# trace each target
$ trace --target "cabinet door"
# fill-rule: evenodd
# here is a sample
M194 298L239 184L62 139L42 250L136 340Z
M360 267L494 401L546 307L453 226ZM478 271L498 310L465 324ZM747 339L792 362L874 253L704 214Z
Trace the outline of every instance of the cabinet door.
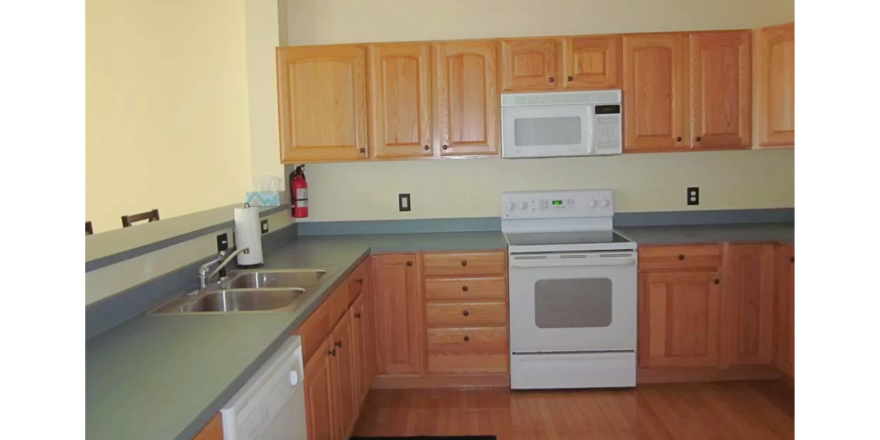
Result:
M423 310L421 297L417 254L396 254L394 255L379 255L372 258L374 286L373 299L376 335L377 373L386 375L417 374L422 372L422 364L424 341L424 333L422 323Z
M434 44L435 58L435 75L434 100L436 105L434 113L434 145L440 145L437 155L498 155L499 109L500 103L496 83L496 43L492 41L459 41Z
M686 150L690 143L688 99L688 34L669 33L665 34L643 34L627 35L623 36L624 108L624 144L625 152L658 151L675 151Z
M731 245L727 247L724 271L722 333L722 365L770 365L772 361L774 309L773 304L774 291L773 284L773 245Z
M795 60L795 40L794 22L760 29L757 33L757 94L758 104L759 146L770 147L794 146L795 112Z
M306 407L308 440L334 440L338 438L335 434L336 419L338 419L336 403L333 399L333 389L331 383L331 353L329 341L325 341L318 350L309 360L305 366L304 371L305 377L304 388Z
M367 138L365 55L364 47L356 45L341 46L285 47L277 49L277 72L282 163L335 161L364 159L368 157Z
M372 279L372 264L370 260L365 261L365 283L363 287L362 295L364 303L361 313L361 318L363 321L363 336L365 357L364 364L365 375L364 390L364 398L371 388L376 372L376 337L373 301L373 297L374 285Z
M775 357L775 365L784 373L794 379L795 341L794 273L795 268L794 261L794 248L786 246L781 246L776 249L775 269L776 273L777 317L777 343Z
M429 56L429 44L374 44L369 47L370 71L370 89L373 157L416 157L432 155L431 145L431 110Z
M692 147L696 149L739 149L748 148L751 144L751 40L749 31L734 31L732 32L712 32L692 34L690 38L691 57L690 61L691 115L691 123Z
M649 272L640 274L640 288L639 361L641 367L716 367L719 361L719 336L720 274L716 272Z
M192 440L224 440L223 433L222 415L218 413L200 430Z
M330 339L332 344L331 351L336 353L332 358L332 381L335 386L334 395L338 412L336 439L344 439L349 433L357 413L359 402L355 397L360 393L356 388L356 374L354 370L355 354L355 345L353 341L353 329L350 317L347 313L331 332Z
M501 45L502 49L502 91L528 91L555 90L558 84L557 63L557 40L553 37L543 39L528 39L502 40Z
M366 299L363 294L351 305L351 311L354 337L353 342L355 346L355 368L357 396L356 400L359 404L366 395L370 385L367 367L366 315L365 310Z
M604 36L566 37L562 39L562 57L563 63L562 79L563 90L615 89L620 87L621 39L619 35Z

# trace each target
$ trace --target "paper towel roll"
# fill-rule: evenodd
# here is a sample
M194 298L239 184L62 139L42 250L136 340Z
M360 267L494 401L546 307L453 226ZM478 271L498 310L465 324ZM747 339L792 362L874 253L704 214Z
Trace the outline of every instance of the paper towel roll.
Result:
M244 267L257 266L263 264L263 258L259 209L258 207L247 207L243 208L235 208L234 215L235 230L234 235L236 248L241 249L248 248L248 252L242 252L237 255L237 264Z

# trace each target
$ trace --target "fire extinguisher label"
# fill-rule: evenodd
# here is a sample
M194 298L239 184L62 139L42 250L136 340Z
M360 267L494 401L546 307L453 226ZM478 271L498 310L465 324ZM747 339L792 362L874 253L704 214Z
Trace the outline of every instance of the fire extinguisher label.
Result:
M295 199L299 202L308 199L308 189L306 188L298 188L300 189L296 189Z
M296 208L308 208L308 200L306 199L302 199L304 200L297 200L296 203Z

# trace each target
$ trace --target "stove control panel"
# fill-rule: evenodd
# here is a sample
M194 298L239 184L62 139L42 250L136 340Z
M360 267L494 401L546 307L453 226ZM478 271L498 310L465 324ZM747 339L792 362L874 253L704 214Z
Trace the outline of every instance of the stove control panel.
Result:
M544 191L506 192L502 194L502 219L508 219L594 217L611 217L614 213L613 199L611 190L568 190L566 191Z

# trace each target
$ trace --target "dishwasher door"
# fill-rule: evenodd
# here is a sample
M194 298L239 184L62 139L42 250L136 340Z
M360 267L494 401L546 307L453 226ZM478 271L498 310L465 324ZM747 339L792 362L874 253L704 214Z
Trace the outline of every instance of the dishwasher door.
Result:
M242 388L221 411L223 420L224 440L307 440L305 402L304 398L302 349L299 336L291 336Z

